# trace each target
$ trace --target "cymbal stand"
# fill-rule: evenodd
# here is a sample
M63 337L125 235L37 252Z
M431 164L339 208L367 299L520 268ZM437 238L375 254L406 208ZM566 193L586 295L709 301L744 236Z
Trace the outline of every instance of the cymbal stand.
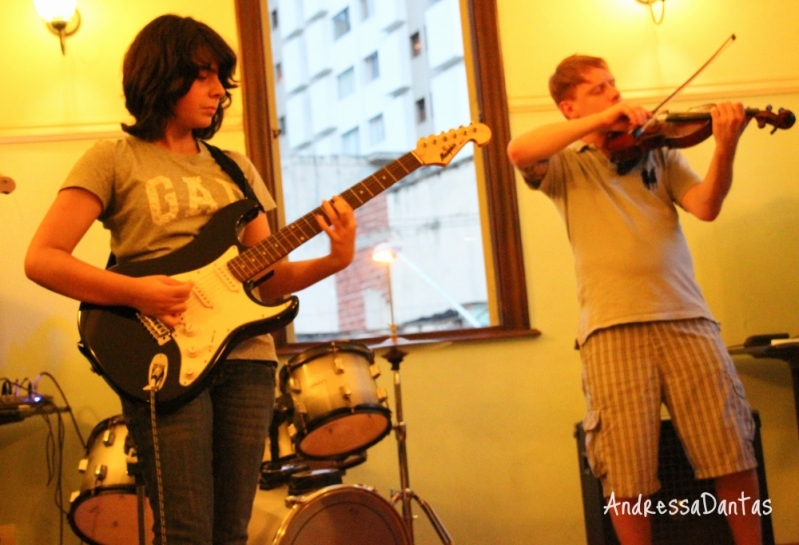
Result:
M408 461L406 447L406 424L403 418L401 395L400 365L406 353L394 346L382 356L391 363L394 376L395 410L397 422L394 427L398 448L401 489L397 491L393 491L391 500L392 504L402 501L402 516L412 544L414 544L413 517L411 506L411 500L415 500L422 508L442 542L446 545L452 545L453 541L443 524L431 506L410 488L409 480Z
M444 545L452 545L453 541L443 524L431 506L410 488L409 480L408 461L406 447L406 433L407 427L403 417L400 372L400 365L407 353L397 348L397 327L395 323L393 297L391 282L391 262L387 261L386 266L388 278L388 294L391 319L390 327L392 346L382 357L391 362L394 380L395 406L396 423L394 427L398 448L401 489L397 491L392 491L391 503L395 504L400 500L402 504L402 518L412 545L415 541L413 529L413 517L411 505L411 500L415 500L422 508Z

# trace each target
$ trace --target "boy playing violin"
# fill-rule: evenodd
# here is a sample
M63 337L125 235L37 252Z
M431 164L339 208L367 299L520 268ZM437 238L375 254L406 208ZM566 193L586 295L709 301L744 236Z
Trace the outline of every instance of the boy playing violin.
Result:
M657 463L661 403L665 403L698 479L715 478L717 500L747 506L726 516L736 544L761 544L760 517L751 510L759 495L753 444L755 426L740 380L720 336L720 331L695 280L691 257L679 223L677 205L704 221L715 220L731 185L736 147L748 121L741 103L721 103L711 111L715 149L704 180L697 177L678 150L662 148L649 151L634 165L621 168L610 161L605 142L608 131L630 130L645 124L652 115L641 107L623 101L605 60L576 54L563 60L549 81L550 94L567 120L538 127L510 141L508 155L529 185L550 197L564 219L574 254L580 312L577 339L581 357L587 410L583 423L589 462L595 475L601 480L608 507L649 497L658 490ZM609 508L614 527L622 544L651 544L651 517Z

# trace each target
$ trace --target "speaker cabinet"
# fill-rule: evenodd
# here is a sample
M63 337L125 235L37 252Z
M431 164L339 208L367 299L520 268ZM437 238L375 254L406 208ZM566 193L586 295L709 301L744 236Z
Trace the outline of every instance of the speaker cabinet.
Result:
M662 488L651 497L651 511L661 501L666 508L664 514L651 514L653 545L679 545L692 544L715 545L735 545L724 515L717 512L718 508L707 514L712 508L716 497L713 480L698 480L694 478L693 472L674 428L670 420L663 420L661 424L658 475ZM577 442L584 514L588 545L620 545L612 526L610 513L605 514L605 505L600 481L593 476L588 463L585 446L585 433L581 423L576 425L575 435ZM770 510L763 507L762 503L768 496L760 433L760 420L758 412L754 410L753 415L756 425L754 448L758 466L757 471L760 489L761 522L764 545L775 545ZM701 514L691 514L689 509L696 501ZM749 501L746 508L751 510L753 502Z

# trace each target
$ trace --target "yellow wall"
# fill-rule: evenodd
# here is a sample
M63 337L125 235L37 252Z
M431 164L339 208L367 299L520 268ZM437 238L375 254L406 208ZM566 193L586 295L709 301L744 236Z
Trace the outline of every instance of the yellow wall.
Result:
M539 339L412 348L401 370L412 489L430 503L458 544L577 544L585 542L573 427L583 412L578 354L571 349L576 319L572 258L561 222L550 202L518 183L532 321L544 333ZM0 376L33 378L44 370L56 377L70 400L84 438L99 421L119 412L119 402L76 349L75 304L38 287L23 278L22 261L30 237L71 165L96 137L113 134L126 117L119 84L123 51L140 27L162 12L192 15L211 24L235 45L236 35L232 1L148 0L123 3L80 0L84 28L67 41L67 55L62 58L55 38L44 30L28 0L0 1L1 51L0 171L17 179L17 192L0 196L0 225L5 236L0 271ZM666 21L655 27L646 9L632 0L498 0L513 134L559 117L546 96L545 80L559 59L578 50L607 57L624 93L653 105L703 63L732 31L739 39L683 95L673 110L722 97L736 98L756 108L769 103L799 110L799 39L793 29L799 10L794 0L667 1ZM750 334L778 331L799 332L799 285L795 280L799 250L796 219L799 128L771 136L751 126L740 145L734 187L720 219L709 225L685 217L684 224L704 293L723 326L726 343L737 344ZM761 412L766 463L777 542L799 542L799 522L793 515L799 500L799 443L787 365L776 360L736 359L753 407ZM16 524L19 544L57 543L58 527L53 484L47 485L46 425L38 418L0 428L0 524ZM388 437L370 450L368 462L347 472L346 482L373 485L386 497L399 481L395 441ZM81 486L76 464L83 455L71 426L65 430L64 489L67 494ZM220 145L243 150L239 99L217 140ZM81 256L101 265L107 254L106 234L95 228L77 250ZM417 505L417 544L439 543ZM705 169L710 142L686 151L697 170ZM390 391L392 383L389 366L383 361L380 384ZM57 393L46 379L42 379L41 391ZM78 543L67 527L65 543Z

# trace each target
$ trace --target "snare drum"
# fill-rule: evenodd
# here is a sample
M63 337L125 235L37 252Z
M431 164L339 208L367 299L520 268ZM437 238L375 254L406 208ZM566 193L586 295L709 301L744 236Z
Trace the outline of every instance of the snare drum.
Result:
M287 486L271 490L257 490L248 531L249 537L247 545L408 545L412 544L401 517L391 504L368 486L335 484L301 495L290 495Z
M93 429L87 444L87 457L79 463L79 471L84 474L80 491L73 492L68 520L75 534L88 544L113 545L139 545L138 501L135 478L128 474L128 463L135 465L138 461L133 443L122 415L103 420ZM145 525L148 535L148 544L153 542L152 524L153 518L149 503L145 498Z
M291 394L294 408L293 430L294 442L299 452L306 457L320 459L340 457L363 450L375 444L388 434L392 427L390 411L387 406L387 396L384 389L377 387L375 380L380 373L372 352L363 345L349 342L331 342L310 349L294 357L281 370L280 383L282 392Z

